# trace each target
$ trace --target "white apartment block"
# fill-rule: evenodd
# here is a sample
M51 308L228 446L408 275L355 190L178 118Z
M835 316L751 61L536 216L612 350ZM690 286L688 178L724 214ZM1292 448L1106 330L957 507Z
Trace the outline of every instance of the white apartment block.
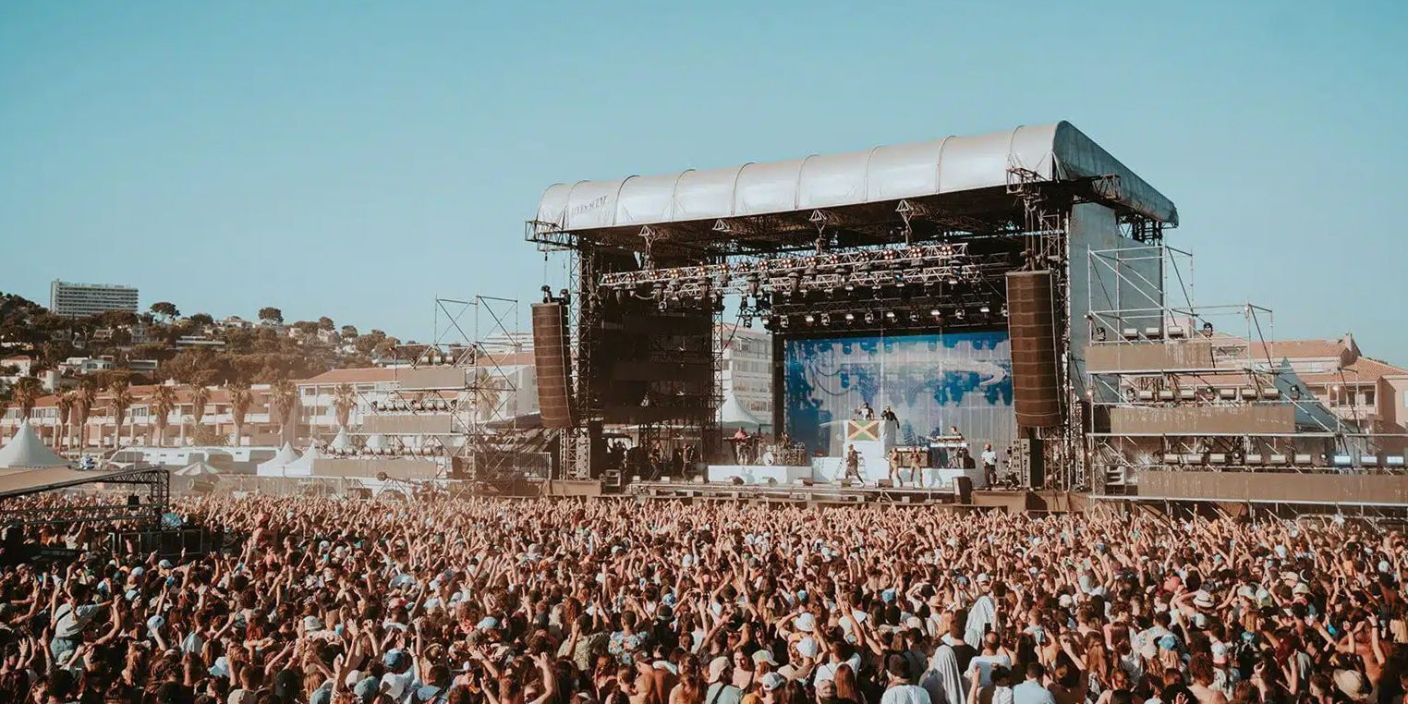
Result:
M126 311L135 313L138 308L138 289L121 285L77 283L54 280L51 284L50 311L57 315L73 317L89 316L109 311Z

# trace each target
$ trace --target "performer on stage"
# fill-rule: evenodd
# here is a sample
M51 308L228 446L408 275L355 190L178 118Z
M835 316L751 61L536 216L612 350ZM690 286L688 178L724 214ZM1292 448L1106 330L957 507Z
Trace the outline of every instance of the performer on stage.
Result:
M901 475L902 455L898 447L892 448L888 456L888 465L889 477L895 487L903 487Z
M986 485L986 487L990 489L995 487L997 483L997 454L993 449L991 443L986 443L981 457Z
M736 460L739 465L746 465L750 463L748 443L750 436L745 428L740 427L736 432L732 439L735 446L735 450Z
M849 486L853 477L859 483L864 484L859 471L860 456L854 445L849 445L844 458L845 471L841 483L844 486Z
M951 469L960 469L964 467L967 454L965 441L963 436L956 425L951 425L949 429L947 440L957 443L958 448L950 451L948 454L948 461L947 466Z
M909 464L912 482L917 486L923 486L923 467L924 461L927 457L927 454L921 450L911 450L909 453Z
M859 419L868 421L874 419L874 413L873 409L868 402L863 401L862 405L856 409L856 413Z
M881 414L881 420L888 423L891 422L898 423L898 418L890 405L886 405Z

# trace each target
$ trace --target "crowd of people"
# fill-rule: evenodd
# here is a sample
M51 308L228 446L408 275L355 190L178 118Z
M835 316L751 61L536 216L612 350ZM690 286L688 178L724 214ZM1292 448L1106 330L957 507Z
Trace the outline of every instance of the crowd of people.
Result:
M230 538L220 550L168 556L140 552L99 525L33 526L27 532L44 553L0 571L0 702L98 702L622 704L1176 704L1401 701L1408 683L1408 609L1399 590L1408 558L1402 533L1372 524L1319 519L1250 521L1113 514L1062 515L954 514L931 508L776 506L587 500L434 499L412 503L322 498L223 497L186 499L175 509L190 522L223 530Z

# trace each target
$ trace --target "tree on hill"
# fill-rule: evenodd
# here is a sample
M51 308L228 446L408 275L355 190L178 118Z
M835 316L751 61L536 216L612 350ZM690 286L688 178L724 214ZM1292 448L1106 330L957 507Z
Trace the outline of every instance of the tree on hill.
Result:
M214 319L209 313L194 313L187 319L194 325L205 326L214 324Z
M345 340L358 337L358 329L352 325L343 325L340 330L340 336Z
M268 306L260 309L258 313L259 320L264 323L277 325L283 323L283 315L280 308Z
M333 331L335 328L335 323L330 317L322 316L317 320L318 329L328 331Z
M181 314L175 304L167 301L161 301L151 304L150 309L151 313L164 319L169 322Z

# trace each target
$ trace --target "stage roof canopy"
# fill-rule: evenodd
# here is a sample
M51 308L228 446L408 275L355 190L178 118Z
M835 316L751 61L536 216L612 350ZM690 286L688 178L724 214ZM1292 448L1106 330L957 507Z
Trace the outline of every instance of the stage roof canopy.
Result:
M1041 180L1056 182L1116 177L1118 186L1106 199L1111 205L1167 225L1178 224L1175 204L1067 121L1026 127L976 136L953 136L938 140L776 162L747 164L724 168L552 185L541 197L536 216L537 226L575 232L740 218L892 202L966 192L1002 190L1009 184L1009 168L1016 167L1036 173Z
M38 469L0 473L0 498L20 496L87 484L118 480L149 472L150 468L143 467L111 471L88 471L72 469L64 467L50 467Z

